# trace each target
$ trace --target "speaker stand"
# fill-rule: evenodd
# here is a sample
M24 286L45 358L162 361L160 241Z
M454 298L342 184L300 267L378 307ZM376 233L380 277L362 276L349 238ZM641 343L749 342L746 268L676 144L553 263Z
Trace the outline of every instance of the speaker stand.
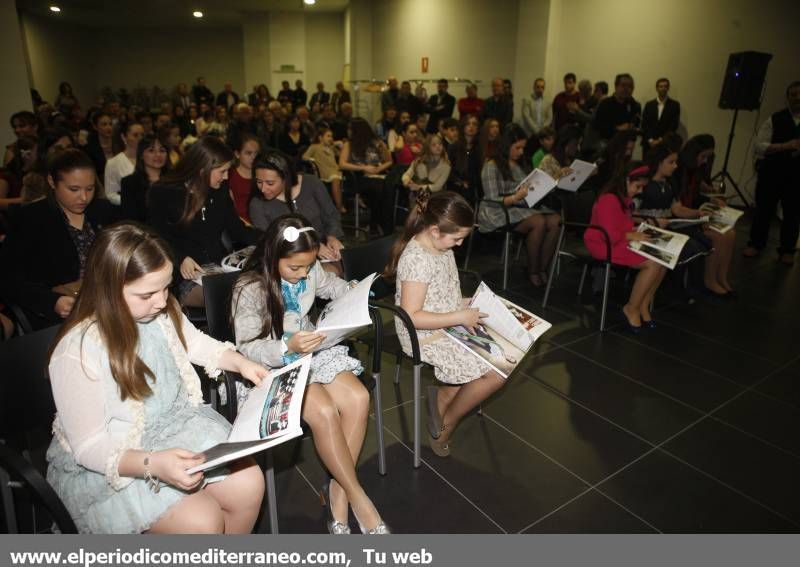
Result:
M729 160L733 142L736 124L738 117L739 110L737 107L734 112L722 169L715 175L711 179L712 183L719 179L720 181L720 188L724 195L726 186L726 180L731 184L747 209L750 205L741 190L728 171Z

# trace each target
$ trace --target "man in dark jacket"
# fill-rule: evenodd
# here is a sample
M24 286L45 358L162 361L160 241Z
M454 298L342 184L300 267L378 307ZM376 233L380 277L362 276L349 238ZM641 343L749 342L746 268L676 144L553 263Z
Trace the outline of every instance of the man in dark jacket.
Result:
M234 105L240 101L239 95L233 91L231 83L224 83L224 90L217 95L216 100L216 106L224 106L229 113Z
M642 139L643 155L646 155L650 148L660 143L665 134L676 132L679 126L680 116L680 103L668 97L671 82L666 78L661 78L656 81L657 98L649 101L645 104L642 116Z
M486 99L482 111L482 118L484 121L488 119L496 119L500 124L501 129L507 124L513 122L513 104L505 94L505 88L503 78L495 78L492 82L492 96Z
M214 101L214 96L211 90L206 85L206 81L204 77L201 76L197 78L197 83L192 88L192 94L195 102L198 106L203 103L210 105L212 105Z
M427 110L429 114L429 119L427 125L427 133L434 133L438 131L438 125L440 120L452 117L453 112L455 105L455 98L448 93L448 80L443 78L437 82L437 93L430 98L427 105Z

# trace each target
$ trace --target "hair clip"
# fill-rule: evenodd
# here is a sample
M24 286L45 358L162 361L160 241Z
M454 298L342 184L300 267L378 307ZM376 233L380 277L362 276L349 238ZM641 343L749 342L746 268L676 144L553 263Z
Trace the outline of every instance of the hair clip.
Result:
M283 231L283 239L288 242L293 242L297 241L301 233L314 230L314 227L307 227L299 228L292 226L288 226Z

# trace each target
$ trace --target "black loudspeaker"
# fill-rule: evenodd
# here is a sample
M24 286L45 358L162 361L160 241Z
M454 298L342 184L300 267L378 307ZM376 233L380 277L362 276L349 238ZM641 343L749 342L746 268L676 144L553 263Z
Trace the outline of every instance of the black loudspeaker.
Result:
M746 51L737 53L732 53L729 57L718 106L723 109L755 110L759 108L761 104L762 93L768 65L772 58L771 54L752 51Z

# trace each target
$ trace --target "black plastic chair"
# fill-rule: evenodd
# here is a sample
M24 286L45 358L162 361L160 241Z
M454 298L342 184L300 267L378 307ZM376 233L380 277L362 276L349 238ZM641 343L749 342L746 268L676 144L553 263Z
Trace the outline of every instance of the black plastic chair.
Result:
M14 501L13 489L25 490L34 504L43 506L63 533L78 533L73 522L62 503L40 472L46 470L45 462L34 464L21 455L33 453L31 439L34 433L49 434L56 409L47 375L47 354L60 327L54 326L0 343L0 363L5 379L0 382L0 438L4 443L0 443L0 486L7 529L17 529L18 524ZM36 507L32 516L36 518Z
M241 272L230 272L203 277L203 289L209 335L218 340L235 342L234 334L230 320L230 307L233 287ZM270 533L274 535L279 534L277 507L277 496L272 449L264 452L265 465L264 470L266 489L267 509L270 525ZM237 372L223 371L224 382L226 390L226 401L224 415L229 421L233 422L238 412L238 400L236 386L236 380L244 380Z
M397 363L394 382L398 384L400 375L400 362L405 355L397 337L393 322L384 326L379 310L387 310L400 320L405 327L411 339L413 372L414 422L414 468L421 466L421 373L423 365L416 331L410 318L404 310L394 304L394 285L383 278L378 278L372 288L374 297L370 302L373 320L375 322L373 339L373 376L376 382L376 390L380 389L379 383L381 366L380 361L380 353L385 352L396 355ZM362 279L373 273L381 273L387 264L396 236L385 236L358 247L342 250L342 257L345 279Z
M27 460L20 454L0 442L0 489L6 521L7 533L14 534L20 533L16 516L14 498L14 489L24 489L33 499L36 504L45 509L59 533L64 534L77 534L78 531L69 513L58 496L40 472Z
M478 217L481 207L487 207L500 208L503 212L506 220L505 224L490 232L482 233L482 236L493 235L500 235L503 239L502 257L503 265L502 290L507 290L511 245L514 234L514 230L515 224L512 224L509 213L509 208L500 201L481 199L478 204L475 210L475 216L474 229L470 234L468 239L466 256L463 265L463 269L467 271L472 251L475 233L478 228Z

